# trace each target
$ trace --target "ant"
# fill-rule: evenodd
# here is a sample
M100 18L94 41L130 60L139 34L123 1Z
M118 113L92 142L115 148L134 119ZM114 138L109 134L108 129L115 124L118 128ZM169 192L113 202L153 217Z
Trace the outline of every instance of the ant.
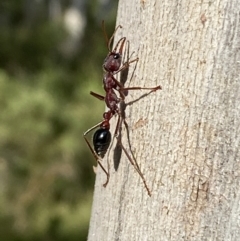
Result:
M118 106L121 102L124 103L125 97L127 94L128 90L135 90L146 89L150 90L150 93L155 91L161 89L160 85L152 88L138 87L130 87L126 88L113 76L127 68L128 68L131 63L138 61L138 57L130 61L128 57L126 62L122 64L122 55L124 46L126 41L126 37L122 37L117 43L111 52L111 44L113 40L115 34L118 29L123 27L120 25L118 25L110 38L108 40L103 20L102 26L109 53L105 59L103 65L104 74L103 79L103 86L106 93L105 96L103 96L91 91L90 94L100 100L105 101L106 105L109 110L103 113L103 120L86 131L83 135L86 142L89 148L97 162L105 173L107 177L107 179L103 186L106 187L109 181L109 173L103 166L101 162L102 159L105 155L109 147L112 140L110 129L110 121L113 116L118 115L118 118L115 130L114 135L117 139L118 144L124 152L131 163L140 176L147 191L149 196L151 196L151 193L147 185L144 177L137 163L131 157L121 142L121 139L118 138L122 121L127 125L124 119ZM86 136L87 134L98 127L93 136L93 148ZM115 91L118 92L120 97L118 97Z

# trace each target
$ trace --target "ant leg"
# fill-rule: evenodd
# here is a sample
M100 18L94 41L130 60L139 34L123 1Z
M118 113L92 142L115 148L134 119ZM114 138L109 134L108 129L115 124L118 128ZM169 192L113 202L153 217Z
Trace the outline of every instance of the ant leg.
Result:
M122 87L124 86L113 77L112 79L113 79L118 87L118 89L117 89L120 95L122 101L123 99L124 101L127 91L130 90L151 90L150 93L153 92L154 92L158 90L163 88L160 85L155 87L126 87L128 88Z
M113 137L110 144L108 149L111 150L112 146L114 142L114 137L117 137L117 134L119 127L118 128L120 119L119 117L120 117L118 114L118 118L114 133ZM109 160L109 157L110 151L108 151L108 156L107 160ZM108 161L108 167L109 169L109 165L110 165ZM115 163L115 160L114 161Z
M133 56L134 52L133 51L130 56L130 52L130 42L127 40L125 47L124 58L123 56L122 66L123 68L120 74L120 79L119 81L124 87L127 80L128 78L129 80L128 74L129 76L129 67L132 62L132 61L135 62L133 70L131 74L129 83L130 83L133 77L133 75L136 69L138 61L138 58L135 59L135 60L130 61L132 56ZM124 93L126 97L127 93L127 91Z
M112 80L114 80L114 81L118 87L118 89L116 90L118 90L122 100L124 100L126 95L127 95L127 92L125 92L129 89L125 88L124 87L124 83L120 82L116 79L113 77L112 76ZM118 71L114 72L114 75L127 69L128 69L131 63L136 62L140 59L138 58L136 58L130 61L129 62L129 57L127 61L127 63L126 61Z
M105 170L107 169L105 169L100 161L101 160L102 160L96 153L94 150L86 137L87 134L96 128L100 126L102 122L101 122L88 129L83 135L85 140L90 150L96 161L105 173L107 177L107 179L105 183L104 182L103 186L106 187L109 181L109 176L110 176L108 171Z
M136 161L134 163L132 159L123 145L121 141L119 144L123 150L125 154L130 162L134 167L135 169L138 173L141 178L146 189L149 196L151 196L151 193L149 188L143 175L143 174L140 169Z
M87 139L85 135L84 134L84 138L87 144L95 159L99 165L106 175L107 176L107 180L106 181L103 185L105 187L106 187L109 181L109 172L105 171L107 170L105 169L100 161L101 160L102 160L95 152L92 147L88 140Z
M149 94L156 91L160 89L162 89L162 88L160 85L158 86L150 88L152 87L135 87L121 88L118 90L122 100L124 100L126 95L128 95L125 93L128 93L128 90L149 90L151 91L147 94Z
M104 100L105 98L105 97L94 92L90 91L90 94L100 100Z
M153 92L157 90L162 89L162 88L160 85L158 86L150 88L152 87L130 87L121 89L124 91L127 90L141 90L146 89L147 90L151 90L151 92Z
M121 99L120 97L120 100L124 100L125 96L123 92L121 91L122 87L122 85L116 80L117 85L119 86L119 90L118 91L120 95ZM105 100L105 97L94 92L90 91L90 94L100 100L103 101Z
M138 57L130 61L128 60L127 62L123 63L122 67L117 71L113 73L116 74L129 67L131 63L136 62L140 59Z
M84 137L90 132L101 125L102 123L102 121L92 127L86 131L85 131L83 135Z
M123 121L127 129L127 125L128 126L124 118L124 121L123 119L120 114L121 113L118 113L119 117L115 131L115 133L114 134L117 139L117 143L122 149L130 162L141 178L149 196L151 196L151 192L147 184L143 174L140 169L139 165L138 165L136 160L131 150L131 153L133 157L133 158L131 157L124 146L123 146L120 135L117 136L117 134L121 128L122 122Z
M131 58L134 53L133 51L130 56L130 53L129 55L130 49L130 44L129 40L127 40L126 44L125 53L126 57L127 55L127 61L122 63L124 64L123 65L125 65L127 63L129 63ZM138 56L133 62L138 61L139 60Z

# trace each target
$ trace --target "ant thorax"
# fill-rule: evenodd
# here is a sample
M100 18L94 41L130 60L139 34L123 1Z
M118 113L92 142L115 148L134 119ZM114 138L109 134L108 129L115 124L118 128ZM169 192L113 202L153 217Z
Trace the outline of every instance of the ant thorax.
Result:
M117 84L118 82L111 73L108 72L104 74L103 81L103 85L104 89L106 92L110 90L108 89L117 89L118 84Z

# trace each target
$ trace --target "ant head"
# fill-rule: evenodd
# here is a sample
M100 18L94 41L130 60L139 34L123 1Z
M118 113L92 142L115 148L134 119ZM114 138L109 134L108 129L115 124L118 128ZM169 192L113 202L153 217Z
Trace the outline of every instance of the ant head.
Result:
M120 68L122 59L122 55L123 49L126 39L125 37L124 37L120 39L113 50L114 51L110 51L109 49L109 53L105 59L103 65L104 70L108 72L114 72L118 70ZM120 45L118 52L117 50L119 45Z

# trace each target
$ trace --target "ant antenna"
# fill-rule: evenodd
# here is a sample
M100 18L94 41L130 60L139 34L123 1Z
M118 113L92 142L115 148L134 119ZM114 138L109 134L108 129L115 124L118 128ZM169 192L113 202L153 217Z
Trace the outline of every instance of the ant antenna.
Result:
M110 53L111 51L111 44L113 39L116 32L119 28L122 28L122 26L120 25L117 26L114 31L111 37L110 38L109 40L106 32L106 30L104 20L102 20L102 27L106 43L107 47ZM119 41L118 44L120 41L119 39Z

